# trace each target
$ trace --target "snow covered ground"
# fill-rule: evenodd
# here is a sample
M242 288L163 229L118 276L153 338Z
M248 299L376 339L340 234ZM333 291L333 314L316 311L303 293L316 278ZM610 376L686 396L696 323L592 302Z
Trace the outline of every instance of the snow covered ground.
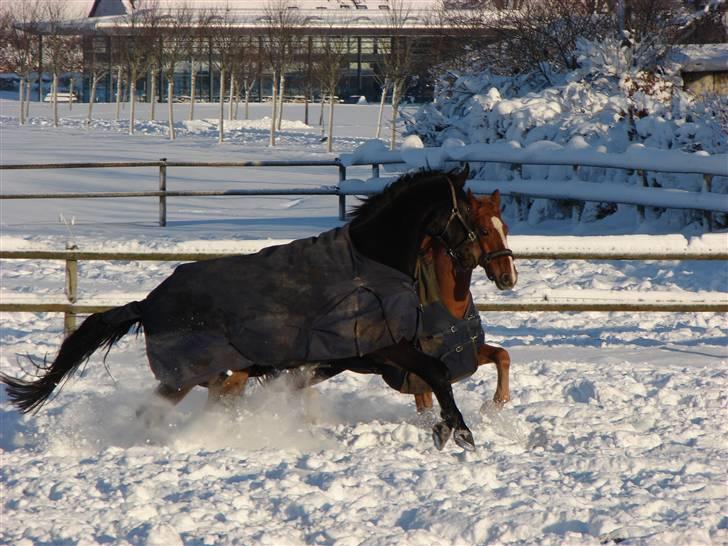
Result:
M417 417L411 398L391 391L376 377L346 374L319 386L318 408L280 384L271 392L255 388L233 414L203 413L205 391L193 391L161 430L144 432L133 415L155 385L144 358L143 337L126 336L108 355L108 372L99 355L38 416L19 416L0 388L0 544L27 545L116 544L148 545L265 544L407 545L464 544L728 544L728 350L728 324L724 315L708 313L484 313L487 341L507 347L512 357L512 402L498 413L487 404L495 389L495 371L487 367L454 387L456 398L475 436L479 450L469 454L450 444L440 453L431 444L428 417ZM335 197L288 197L169 199L169 226L157 227L155 199L1 201L2 248L38 246L62 249L69 239L83 249L228 248L250 239L302 237L339 225ZM268 149L265 121L240 122L221 146L208 122L189 123L175 143L166 142L162 123L140 122L136 137L126 135L126 124L113 122L113 105L97 105L101 120L84 129L82 106L62 107L62 128L49 127L49 106L32 105L33 123L18 128L13 101L0 101L0 150L2 163L151 159L206 160L325 158L318 128L301 126L302 107L290 105L279 149ZM520 261L518 293L560 290L728 291L728 273L723 262L612 262ZM126 170L2 171L2 192L155 188L155 170ZM24 355L42 358L57 351L63 322L57 314L2 314L0 369L16 375L29 367ZM170 171L169 188L237 188L244 174L251 187L335 184L336 168ZM145 294L172 271L170 263L81 262L79 286L84 296ZM0 298L19 293L62 294L63 266L60 262L4 261L0 273ZM340 107L337 152L349 151L373 135L377 106L345 106ZM570 222L510 223L513 235L571 234ZM611 220L579 227L578 234L626 233L636 227ZM476 300L490 298L496 289L479 273L472 284ZM202 119L215 118L215 106L197 106ZM268 108L256 104L251 117L261 120ZM76 218L70 234L58 217Z

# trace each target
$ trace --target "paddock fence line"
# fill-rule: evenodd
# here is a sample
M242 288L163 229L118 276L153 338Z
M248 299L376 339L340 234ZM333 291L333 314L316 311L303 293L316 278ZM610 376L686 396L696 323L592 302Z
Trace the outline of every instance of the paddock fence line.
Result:
M82 261L135 261L188 262L256 252L261 248L286 241L250 242L249 247L234 251L216 252L131 252L64 250L0 250L0 259L59 260L65 262L65 296L36 297L24 293L19 296L5 293L0 298L0 312L51 312L64 314L64 330L67 334L75 328L77 315L104 311L136 299L137 294L124 294L125 299L97 298L89 300L79 299L78 264ZM581 296L577 290L550 290L541 294L513 299L475 302L477 310L495 312L518 311L683 312L728 312L728 293L718 292L671 292L667 293L597 290L587 291ZM661 261L684 260L728 260L728 249L687 249L672 252L659 248L651 250L617 251L582 250L567 252L554 249L516 251L518 260L657 260ZM138 295L139 299L146 297L144 293Z
M346 220L346 196L351 195L369 195L380 191L393 179L380 177L380 166L399 166L404 169L429 165L428 157L436 154L435 164L452 167L467 162L509 164L514 171L520 171L524 165L570 166L576 174L580 167L599 167L625 170L639 175L641 185L595 183L579 180L470 180L467 186L476 193L489 193L498 188L505 195L511 195L517 198L540 198L586 202L607 202L636 206L640 218L644 218L646 207L696 210L703 211L705 229L712 231L714 227L714 213L728 214L728 194L713 193L714 176L728 177L728 154L709 156L657 150L649 151L650 155L630 153L616 154L575 152L570 150L555 150L536 152L525 150L504 150L501 145L432 148L345 154L333 160L274 160L227 162L200 162L170 161L165 158L155 161L51 163L41 164L0 164L0 170L117 168L158 168L159 183L157 191L22 193L0 193L0 199L56 199L154 197L159 200L159 226L167 225L167 199L175 197L320 195L338 196L339 220ZM336 167L339 177L335 184L301 188L267 189L258 188L219 190L169 190L169 169L194 167L215 168L318 167ZM647 178L650 173L699 174L704 178L699 192L651 187ZM347 166L370 166L372 178L358 179L347 178ZM578 216L578 209L574 206L572 214Z
M168 189L168 169L175 168L202 167L207 168L256 168L279 167L336 167L338 171L338 182L343 181L346 177L346 168L338 159L326 160L272 160L229 162L199 162L169 161L165 157L157 161L101 162L44 163L32 164L0 164L0 170L27 170L125 168L158 168L158 191L88 192L24 193L0 193L0 199L75 199L100 198L156 197L159 199L159 224L162 228L167 225L167 198L174 197L252 196L317 195L330 195L339 197L339 218L343 221L346 217L346 195L339 190L337 185L301 188L267 189L204 190L173 191Z

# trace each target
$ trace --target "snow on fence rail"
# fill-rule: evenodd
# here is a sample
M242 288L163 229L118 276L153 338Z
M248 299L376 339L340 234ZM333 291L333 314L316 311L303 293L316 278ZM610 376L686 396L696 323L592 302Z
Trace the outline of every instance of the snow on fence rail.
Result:
M78 299L78 261L89 260L114 261L193 261L256 252L268 246L286 243L287 240L240 241L221 252L175 249L160 252L98 251L35 249L0 249L0 259L64 260L66 264L65 296L38 297L26 294L17 295L4 293L0 301L0 312L64 312L65 331L75 328L75 315L103 311L135 299L142 299L146 294L129 294L90 300ZM728 234L707 234L689 241L679 235L658 236L554 237L515 236L508 239L517 259L622 260L728 260ZM476 307L481 311L644 311L689 312L728 312L728 293L716 292L641 292L598 290L551 290L541 294L512 298L497 298L477 302Z
M429 167L434 168L443 168L447 162L473 162L568 166L572 165L688 174L703 174L728 177L728 154L717 154L711 155L706 152L689 153L680 151L649 148L641 144L634 144L622 153L608 153L600 148L595 148L584 145L578 148L565 147L551 141L540 141L523 148L514 142L498 144L466 144L449 138L442 147L425 147L417 136L409 136L399 150L389 150L382 141L371 140L349 154L343 154L339 160L345 166L404 163L411 168Z
M0 199L157 197L159 201L159 224L166 225L166 198L171 197L294 195L334 195L339 197L339 219L346 219L346 195L366 195L378 192L394 179L379 177L379 165L401 164L409 168L427 167L445 168L448 163L482 162L508 163L514 165L564 165L574 167L599 167L635 170L641 174L642 187L623 184L600 184L582 181L528 180L471 180L468 185L475 193L489 193L498 188L505 195L584 201L609 202L637 206L640 213L647 207L704 210L706 229L712 229L712 212L728 213L728 195L712 193L713 176L728 177L728 154L712 155L652 149L636 144L622 154L612 154L593 149L571 149L549 142L539 142L522 149L510 144L447 145L439 148L424 148L418 138L409 136L401 150L388 150L381 141L371 141L338 159L312 161L290 160L229 162L191 162L169 161L165 158L158 161L130 162L42 164L0 164L0 170L82 168L155 167L159 169L159 191L10 194L2 192ZM172 167L304 167L308 166L335 166L338 170L338 184L313 188L171 191L167 189L167 170ZM648 187L646 171L668 173L701 174L704 179L701 192ZM372 178L365 180L347 178L347 166L372 165Z
M345 166L374 165L373 177L365 181L349 179L339 186L346 192L354 192L358 186L381 189L394 179L379 177L378 165L402 164L409 168L444 168L455 163L497 163L510 164L519 170L522 165L571 166L575 171L580 167L614 168L638 172L641 186L597 183L575 180L490 180L474 179L469 181L469 188L476 193L489 193L498 188L502 194L522 197L618 203L637 206L640 217L644 218L644 207L701 210L705 213L704 227L713 230L713 212L728 213L728 195L712 193L713 177L728 177L728 154L710 155L704 152L689 153L648 148L641 144L635 144L622 153L607 153L602 149L593 148L581 142L565 147L549 141L535 142L523 149L516 143L466 145L456 140L449 140L441 147L425 148L418 136L407 137L400 150L389 150L379 141L369 141L350 154L344 154L340 159ZM703 178L701 192L649 187L646 173L701 174Z

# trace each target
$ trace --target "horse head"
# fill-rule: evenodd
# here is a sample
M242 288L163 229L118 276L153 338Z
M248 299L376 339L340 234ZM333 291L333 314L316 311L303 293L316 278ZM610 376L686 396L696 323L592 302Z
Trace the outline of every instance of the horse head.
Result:
M478 198L468 191L467 196L472 216L478 232L478 249L480 253L478 259L478 264L484 268L489 279L494 282L500 290L512 289L518 280L518 274L514 263L513 254L507 243L508 227L501 217L500 194L498 189L490 195Z
M488 277L501 290L511 289L517 282L518 274L514 264L513 255L507 244L508 228L501 216L500 203L500 194L498 189L489 196L476 197L469 189L465 195L463 190L469 171L467 167L458 172L449 174L448 179L452 196L452 208L442 227L431 236L444 245L456 265L462 269L473 270L478 264L485 270Z

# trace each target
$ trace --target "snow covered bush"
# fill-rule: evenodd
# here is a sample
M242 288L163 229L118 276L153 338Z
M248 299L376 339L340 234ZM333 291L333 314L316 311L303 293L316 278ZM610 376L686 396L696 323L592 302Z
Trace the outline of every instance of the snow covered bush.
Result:
M654 50L635 42L628 48L615 39L607 39L599 43L579 39L574 52L579 66L574 70L544 76L542 70L511 76L497 75L485 70L468 73L449 72L439 79L434 102L424 106L406 121L408 134L418 134L428 146L439 146L450 137L468 144L508 142L520 147L544 140L570 147L592 147L609 152L623 152L636 143L652 148L680 150L690 152L725 153L728 149L723 107L715 101L699 101L682 89L678 69L668 61L662 61L656 70L646 70L644 66L654 66ZM630 172L618 169L524 166L501 164L472 165L477 178L511 180L515 178L557 180L580 179L595 182L645 185L699 191L703 183L702 176ZM623 212L633 215L634 207L589 203L575 213L573 203L515 199L506 201L506 212L518 219L536 222L549 218L571 217L583 221L592 221ZM648 210L645 218L680 229L691 224L702 224L702 214L694 211ZM728 179L713 179L713 191L728 193Z

